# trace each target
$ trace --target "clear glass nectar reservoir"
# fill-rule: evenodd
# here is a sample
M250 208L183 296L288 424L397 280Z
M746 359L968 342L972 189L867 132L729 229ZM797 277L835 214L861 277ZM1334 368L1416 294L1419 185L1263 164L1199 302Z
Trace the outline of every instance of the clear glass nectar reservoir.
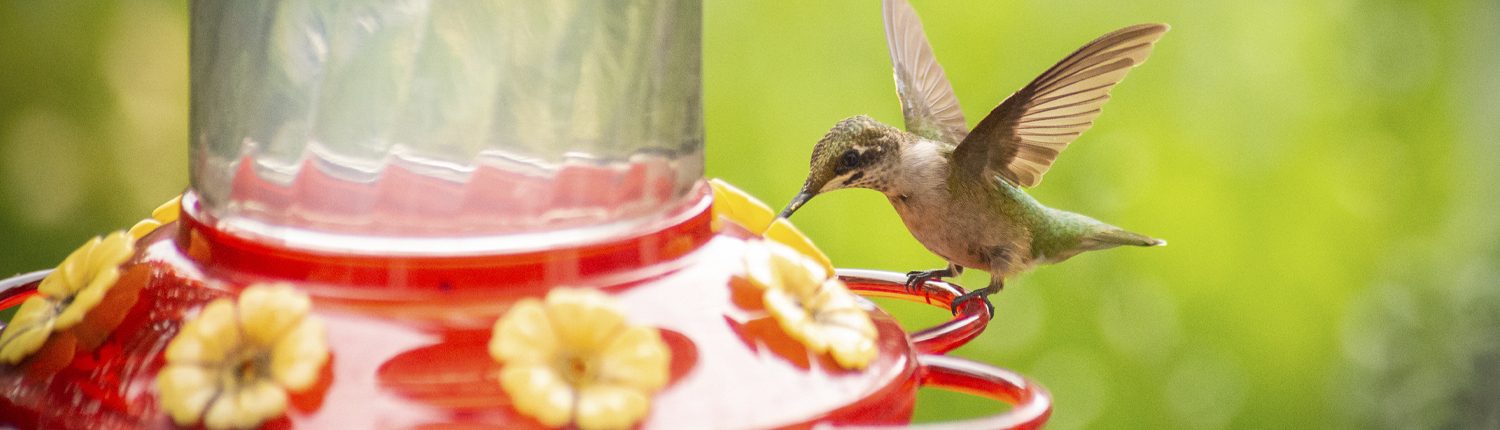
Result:
M700 92L700 2L684 0L534 2L258 0L192 3L191 184L200 201L198 217L231 234L297 247L342 252L390 254L455 254L509 252L608 240L674 221L661 218L692 202L689 193L702 174L702 132Z

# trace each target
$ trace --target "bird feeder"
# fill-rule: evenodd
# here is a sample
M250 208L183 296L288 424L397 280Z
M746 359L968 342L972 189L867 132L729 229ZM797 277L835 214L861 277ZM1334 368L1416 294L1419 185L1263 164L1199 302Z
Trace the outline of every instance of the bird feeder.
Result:
M911 333L861 295L910 299L944 309L962 289L936 280L909 292L901 274L831 268L807 239L753 198L722 182L704 180L700 76L701 4L696 0L607 2L257 1L191 3L191 188L137 227L91 240L56 268L0 281L0 308L20 308L0 339L0 427L39 428L648 428L895 427L909 424L919 386L944 388L1002 400L1010 409L951 425L955 428L1036 428L1050 415L1050 398L1039 386L1012 372L942 354L979 335L991 317L981 302L967 302L948 323Z

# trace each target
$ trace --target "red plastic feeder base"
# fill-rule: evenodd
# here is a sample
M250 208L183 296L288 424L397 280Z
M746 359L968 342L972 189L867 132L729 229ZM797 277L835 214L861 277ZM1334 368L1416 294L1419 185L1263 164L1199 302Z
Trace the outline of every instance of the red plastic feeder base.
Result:
M990 317L982 304L970 301L951 322L907 335L890 315L866 302L878 332L879 355L865 370L843 370L824 355L813 354L783 332L769 315L745 310L753 294L739 277L747 232L730 228L716 234L710 228L710 195L701 183L689 205L673 211L662 226L615 242L522 254L446 257L371 256L320 254L254 242L216 230L199 218L193 195L185 196L183 218L143 238L118 283L79 326L53 334L39 352L15 366L0 366L0 425L27 428L173 428L158 403L153 379L163 364L162 352L185 320L211 299L233 295L254 282L292 282L313 299L313 313L326 321L332 357L314 389L293 395L285 416L268 422L265 428L544 428L515 410L495 378L500 367L485 350L494 323L517 299L541 296L554 285L598 288L619 299L630 322L658 327L672 352L670 383L656 395L641 428L799 428L827 425L868 427L905 426L910 420L918 386L932 386L994 398L1014 405L1009 411L986 418L928 426L960 428L1037 428L1050 414L1050 399L1043 389L1013 372L941 355L980 334ZM920 292L905 292L902 274L844 269L839 274L853 290L866 294L926 302L944 308L962 290L944 282L929 282ZM0 308L14 307L31 294L44 271L0 281Z

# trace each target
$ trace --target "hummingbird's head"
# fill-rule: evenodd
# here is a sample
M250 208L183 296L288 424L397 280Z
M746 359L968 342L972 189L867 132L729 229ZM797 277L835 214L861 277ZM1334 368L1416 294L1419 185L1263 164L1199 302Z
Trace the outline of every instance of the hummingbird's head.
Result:
M884 191L898 162L901 131L863 115L859 115L838 122L815 146L812 153L808 176L800 192L781 212L780 217L789 217L806 202L818 194L844 188L868 188Z

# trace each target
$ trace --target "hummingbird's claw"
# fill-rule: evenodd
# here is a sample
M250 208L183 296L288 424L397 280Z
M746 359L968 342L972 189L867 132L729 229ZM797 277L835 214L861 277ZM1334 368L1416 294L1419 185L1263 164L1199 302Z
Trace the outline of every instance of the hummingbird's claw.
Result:
M928 280L956 276L959 274L952 268L942 268L940 269L911 271L907 273L907 278L905 285L908 292L914 293L921 290Z
M995 314L993 305L988 297L994 292L988 288L984 288L965 293L953 299L950 305L950 310L952 314L956 315L960 306L970 300L977 298L983 302L989 312L990 320L994 318Z
M907 279L905 283L906 290L911 293L915 293L921 290L924 286L926 282L932 279L941 277L938 270L929 270L925 271L911 271L907 273Z
M907 273L907 278L905 282L905 288L907 292L914 293L930 278L925 278L923 275L924 271L911 271Z

